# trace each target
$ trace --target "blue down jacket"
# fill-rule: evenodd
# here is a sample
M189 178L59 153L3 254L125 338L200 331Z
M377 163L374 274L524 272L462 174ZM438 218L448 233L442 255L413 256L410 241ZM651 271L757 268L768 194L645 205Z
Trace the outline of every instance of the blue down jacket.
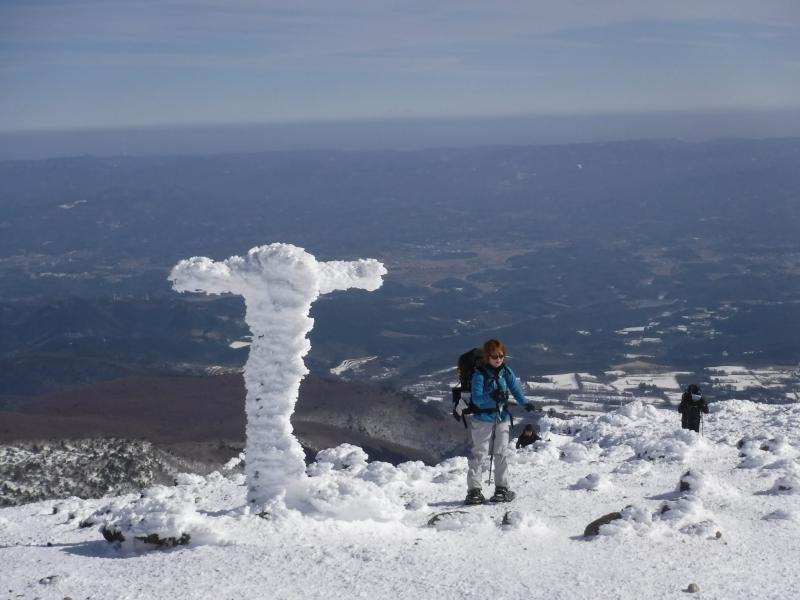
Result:
M505 392L510 392L520 405L527 406L528 402L511 368L506 365L501 366L499 376L495 377L499 371L490 366L485 365L475 370L472 379L471 398L473 403L480 409L495 409L497 405L491 394L499 387ZM471 418L487 422L493 422L497 416L496 412L473 414ZM506 410L502 417L502 421L508 421L510 416Z

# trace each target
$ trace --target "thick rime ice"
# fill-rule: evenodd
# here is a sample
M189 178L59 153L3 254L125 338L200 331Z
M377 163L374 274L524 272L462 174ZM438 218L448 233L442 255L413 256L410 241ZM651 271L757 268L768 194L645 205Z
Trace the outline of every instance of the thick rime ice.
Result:
M309 315L311 305L321 294L354 288L372 291L380 287L386 268L375 259L321 262L301 248L287 244L276 243L252 248L245 257L233 256L219 263L203 256L181 261L173 269L169 278L178 292L233 293L244 297L246 308L245 318L252 332L252 342L245 370L247 426L246 471L249 504L257 508L265 508L284 498L288 485L303 478L305 469L304 454L299 443L293 435L290 420L297 400L300 383L307 371L303 359L311 347L307 336L314 324Z

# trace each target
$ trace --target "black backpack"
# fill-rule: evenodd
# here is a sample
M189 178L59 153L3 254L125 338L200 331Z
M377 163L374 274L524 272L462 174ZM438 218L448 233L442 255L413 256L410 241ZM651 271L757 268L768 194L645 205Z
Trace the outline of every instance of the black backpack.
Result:
M471 398L472 380L475 371L479 369L488 377L488 373L483 366L483 351L478 348L473 348L459 356L457 364L457 372L458 382L457 386L452 388L453 409L452 414L455 419L462 422L467 428L466 415L477 414L484 412L473 403ZM494 412L494 408L487 412Z

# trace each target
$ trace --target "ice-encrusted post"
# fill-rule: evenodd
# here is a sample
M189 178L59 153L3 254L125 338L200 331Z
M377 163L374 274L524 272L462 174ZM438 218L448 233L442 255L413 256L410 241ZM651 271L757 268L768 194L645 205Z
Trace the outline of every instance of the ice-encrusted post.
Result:
M283 499L288 485L305 475L304 452L293 434L290 419L295 407L301 381L308 371L303 361L311 346L307 336L314 324L309 315L312 302L322 294L354 288L372 291L380 287L386 270L382 263L374 259L320 262L303 249L289 244L276 243L252 248L245 257L233 256L219 263L203 256L181 261L173 268L169 277L176 292L231 293L243 296L246 307L245 319L251 330L252 342L244 371L246 391L246 474L248 503L258 509L267 507Z

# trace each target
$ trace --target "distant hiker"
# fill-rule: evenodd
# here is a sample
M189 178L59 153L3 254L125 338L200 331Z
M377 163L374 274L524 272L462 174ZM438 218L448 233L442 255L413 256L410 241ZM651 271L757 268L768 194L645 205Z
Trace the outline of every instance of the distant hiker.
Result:
M699 387L695 384L690 384L684 392L678 410L682 414L681 424L683 429L690 429L699 433L702 419L702 413L709 414L708 403L702 395Z
M468 491L465 504L483 504L486 500L481 489L481 482L483 471L483 464L486 458L490 457L490 476L492 460L495 465L495 478L496 486L494 494L488 501L495 502L508 502L514 499L515 495L509 488L507 455L509 440L511 420L507 404L510 394L528 410L533 410L533 405L529 403L513 372L504 362L507 351L503 343L495 339L489 339L483 346L483 360L476 368L471 380L471 399L477 410L469 415L468 424L469 455L467 481Z
M516 448L519 449L527 446L541 439L535 431L532 424L527 424L521 435L519 437L516 443Z

